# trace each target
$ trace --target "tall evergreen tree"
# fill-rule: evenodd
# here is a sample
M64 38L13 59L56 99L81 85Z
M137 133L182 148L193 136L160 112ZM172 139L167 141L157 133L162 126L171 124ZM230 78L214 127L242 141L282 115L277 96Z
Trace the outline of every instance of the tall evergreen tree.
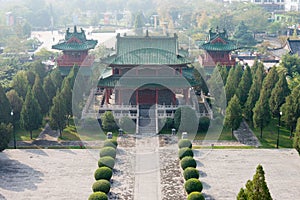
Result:
M276 84L274 88L271 93L271 96L269 101L270 107L271 113L272 111L273 116L278 117L279 117L280 107L285 103L285 99L290 93L290 89L289 89L285 74L283 73L282 72L279 76L279 79Z
M66 114L68 122L69 125L69 119L72 115L72 90L70 86L70 78L69 80L68 78L64 80L61 92L61 94L64 98L64 101L63 101L65 105L64 106L66 110Z
M283 114L282 118L286 125L289 127L291 135L295 128L297 121L297 120L300 116L300 84L299 86L294 88L289 96L287 96L286 101L282 106L281 109Z
M0 123L6 123L6 124L10 122L12 122L12 118L10 114L11 112L11 106L7 97L3 88L1 84L0 85Z
M237 197L237 200L272 200L272 198L271 196L265 180L265 174L262 166L260 165L258 165L256 169L256 172L252 180L248 180L246 184L246 189L241 188L241 189Z
M19 96L23 98L23 100L25 99L27 92L28 87L28 83L27 76L25 71L18 71L16 75L13 78L12 83L12 87L19 95Z
M256 103L259 98L260 94L260 89L261 91L263 81L265 76L265 73L263 64L259 63L258 64L257 69L250 89L249 92L247 100L245 104L244 112L246 120L252 120L253 118L253 108L254 108Z
M265 174L262 166L260 165L258 165L256 169L256 173L253 177L253 181L252 179L253 185L253 189L252 191L253 195L253 199L257 199L272 200L272 198L271 196L265 180Z
M32 90L34 98L36 99L41 109L41 114L44 115L49 111L49 101L47 96L42 86L39 76L37 74L34 85Z
M53 105L50 110L50 126L54 129L58 129L60 133L60 136L62 136L62 132L63 130L66 126L66 105L65 100L62 94L61 94L58 89L56 96L53 99Z
M56 95L56 91L57 89L54 84L50 76L46 76L48 77L45 77L43 85L43 88L48 98L49 102L49 108L53 105L52 101L55 95Z
M12 131L13 133L13 128L11 124L5 125L7 124L1 123L0 124L0 152L7 148L8 146L9 140L10 142Z
M297 124L294 138L293 139L293 146L300 154L300 116L297 121Z
M30 132L30 137L32 140L32 131L36 129L38 129L42 122L42 117L40 109L40 107L37 100L34 97L32 91L30 87L28 87L28 90L23 107L22 106L21 117L21 124L24 129Z
M244 107L244 105L246 102L248 97L249 91L251 87L252 83L252 77L251 70L249 66L246 66L245 70L244 71L243 75L236 91L236 95L237 95L240 101L242 107Z
M238 97L235 94L229 102L226 111L225 121L224 125L232 130L232 134L233 134L233 130L235 130L239 128L240 124L242 121L242 111Z
M226 99L225 89L222 78L217 67L215 67L211 76L209 80L208 81L208 85L210 94L214 97L214 107L212 108L216 108L221 109L221 113L225 111Z
M217 67L224 83L225 86L226 84L227 78L229 73L228 68L226 66L222 66L218 64L217 63Z
M50 75L52 81L55 86L56 90L61 88L61 87L63 80L60 72L58 68L57 68L53 70Z
M271 94L271 93L277 82L279 78L276 67L272 67L268 73L266 77L263 82L262 89L265 90L266 94L265 94L268 99L270 98Z
M226 83L225 87L226 97L227 102L229 102L231 98L232 98L235 93L236 87L236 85L234 85L235 81L235 69L236 68L232 67L229 72Z
M33 71L29 70L25 72L27 73L26 74L28 82L28 83L30 86L32 88L35 82L36 75Z
M253 119L254 127L259 128L260 128L260 136L262 139L262 132L264 127L268 125L271 119L271 116L269 104L269 99L267 96L267 91L262 89L261 92L259 99L256 103L254 108L253 111Z
M9 101L14 114L13 116L13 120L17 120L17 122L20 118L20 115L24 101L23 100L21 97L19 97L18 93L14 90L10 90L10 91L6 93L6 95Z

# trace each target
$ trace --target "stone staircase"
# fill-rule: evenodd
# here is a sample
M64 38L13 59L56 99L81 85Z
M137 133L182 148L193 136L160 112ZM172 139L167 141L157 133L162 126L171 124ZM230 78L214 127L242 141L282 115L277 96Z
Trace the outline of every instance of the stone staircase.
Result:
M147 136L152 136L156 134L156 124L155 115L156 111L154 106L147 108L140 108L139 113L139 125L138 132L140 135Z
M261 146L261 145L258 139L249 127L247 123L244 121L242 121L239 128L238 129L234 131L234 135L240 143L251 146Z

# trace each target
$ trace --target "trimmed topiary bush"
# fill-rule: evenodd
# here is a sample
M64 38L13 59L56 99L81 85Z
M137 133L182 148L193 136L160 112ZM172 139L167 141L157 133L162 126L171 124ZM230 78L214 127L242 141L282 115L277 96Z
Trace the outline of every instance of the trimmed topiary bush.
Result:
M205 200L205 199L202 194L201 192L192 192L188 195L187 200Z
M104 141L104 147L112 147L116 149L118 145L117 140L113 139L108 139Z
M199 179L199 172L196 168L192 167L188 167L184 169L184 171L183 175L185 180L190 180L188 179L194 178Z
M108 198L106 194L102 192L96 192L90 195L88 200L108 200Z
M109 181L104 179L102 179L97 181L93 184L92 188L93 192L103 192L107 194L109 193L111 185Z
M189 167L197 168L196 167L197 165L195 159L194 161L193 157L187 156L188 157L184 157L181 161L180 163L183 170L184 170Z
M199 180L195 178L190 178L192 179L187 180L184 185L186 192L189 194L193 192L201 192L203 188L202 184Z
M100 157L111 156L109 157L115 158L116 156L116 150L112 147L103 147L100 151Z
M193 151L189 148L186 147L184 148L179 149L179 154L178 152L180 160L185 157L188 156L194 157L192 156L194 156Z
M114 168L115 162L114 158L113 158L109 156L104 156L106 157L101 157L98 161L98 167L102 167L104 166L108 167L112 169Z
M104 179L109 181L111 179L113 171L112 173L112 169L111 169L107 167L101 167L97 169L94 174L95 180L97 180Z
M188 148L192 148L192 144L190 140L186 139L181 139L178 144L178 145L180 149L183 148L187 147Z

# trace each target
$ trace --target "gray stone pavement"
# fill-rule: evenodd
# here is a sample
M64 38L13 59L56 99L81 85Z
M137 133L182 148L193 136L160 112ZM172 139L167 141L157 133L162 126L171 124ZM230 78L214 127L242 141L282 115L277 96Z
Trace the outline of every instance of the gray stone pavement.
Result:
M144 137L136 140L136 145L135 168L135 180L134 199L139 200L161 200L160 172L159 155L159 142L158 137Z
M0 200L38 200L42 199L57 200L68 200L72 199L77 200L81 200L88 199L88 197L92 192L91 187L94 182L93 174L97 167L97 161L99 157L99 150L40 150L34 149L20 150L6 150L0 154Z
M216 199L217 200L231 200L235 199L241 187L245 187L247 180L252 179L255 173L257 165L260 164L263 166L265 172L265 176L271 195L274 200L296 200L300 198L300 158L296 150L290 149L262 149L224 150L215 150L204 149L202 150L195 150L195 158L197 161L197 167L200 172L200 180L203 184L204 188L202 192L206 195L206 200Z
M97 167L97 161L99 157L99 149L66 150L54 149L10 149L0 153L0 200L14 200L18 199L25 200L35 200L39 199L56 200L74 199L83 200L87 199L92 192L91 187L94 182L93 174ZM195 158L197 161L197 167L200 171L200 178L204 187L203 192L207 199L228 200L235 199L241 187L244 187L248 179L252 179L258 164L262 164L265 171L266 180L272 196L274 200L297 200L300 196L300 158L297 152L291 149L246 149L238 150L228 149L226 150L208 149L195 150ZM156 180L159 173L150 170L156 168L154 160L145 157L152 154L144 154L144 161L145 167L140 169L143 175L145 171L154 172L157 174L151 176L155 181L150 184L158 184ZM150 189L144 195L154 195L153 199L160 199L159 195L159 187L152 187L157 188L157 192L145 186L150 183L145 179L141 183L143 188L139 191ZM169 156L169 154L160 147L160 156ZM134 182L132 185L136 193L136 185ZM152 148L152 152L156 152L156 148ZM140 197L134 198L139 200L144 196ZM170 165L169 170L174 171ZM151 190L155 194L149 194ZM149 148L145 144L144 148ZM149 160L154 161L150 164Z

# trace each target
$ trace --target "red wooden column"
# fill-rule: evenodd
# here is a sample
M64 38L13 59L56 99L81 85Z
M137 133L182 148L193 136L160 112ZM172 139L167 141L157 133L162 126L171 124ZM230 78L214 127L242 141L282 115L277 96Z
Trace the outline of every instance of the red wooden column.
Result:
M174 92L173 95L173 100L172 98L173 105L176 105L176 96Z
M138 88L136 91L136 105L140 104L138 102L139 99L138 94Z
M188 103L188 89L183 89L184 97L186 104Z
M119 91L119 95L118 96L119 100L118 98L119 102L119 105L123 104L122 103L122 92L120 88Z
M156 99L155 100L156 104L158 104L158 89L156 87L155 91L155 95Z
M109 95L110 97L109 93L109 89L107 88L105 88L105 103L108 104L109 104Z

